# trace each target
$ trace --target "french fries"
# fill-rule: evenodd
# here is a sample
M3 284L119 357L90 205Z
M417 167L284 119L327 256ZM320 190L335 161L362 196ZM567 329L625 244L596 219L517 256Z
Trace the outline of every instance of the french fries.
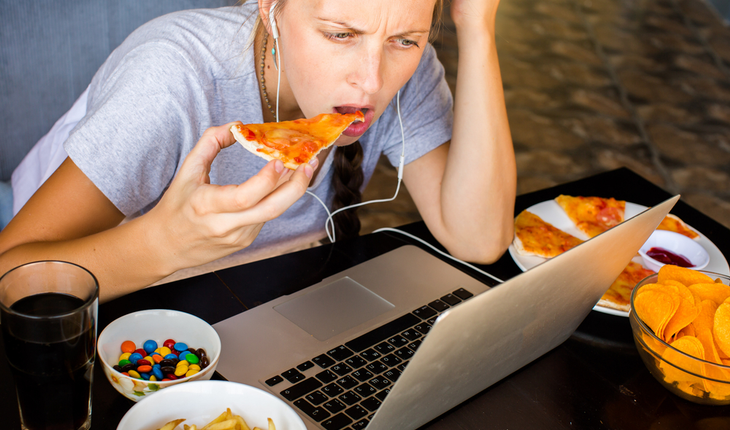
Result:
M241 416L233 414L229 407L228 409L203 427L198 427L195 425L189 425L183 424L183 430L252 430ZM177 419L167 423L158 430L173 430L186 419ZM273 420L271 418L267 418L268 422L268 430L276 430ZM258 427L254 427L253 430L263 430Z

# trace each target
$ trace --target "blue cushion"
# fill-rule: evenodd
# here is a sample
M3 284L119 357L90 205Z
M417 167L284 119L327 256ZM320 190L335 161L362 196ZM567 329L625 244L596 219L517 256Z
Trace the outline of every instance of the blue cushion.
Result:
M236 4L237 0L73 0L69 1L47 0L1 0L0 6L0 110L0 180L8 181L14 169L31 148L71 106L88 85L97 70L106 58L135 28L156 17L176 10L218 7Z

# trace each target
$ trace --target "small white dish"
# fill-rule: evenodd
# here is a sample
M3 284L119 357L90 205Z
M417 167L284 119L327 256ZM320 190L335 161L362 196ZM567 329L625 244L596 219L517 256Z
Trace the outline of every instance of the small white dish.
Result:
M184 384L176 385L161 391L142 402L138 402L127 412L118 425L117 430L157 430L170 421L182 418L186 419L175 430L183 429L183 424L191 425L195 424L197 428L201 428L230 408L232 413L241 416L251 428L258 427L264 429L268 428L268 418L272 419L277 429L288 430L306 430L306 426L297 413L283 401L272 394L261 389L238 383L226 381L195 381Z
M191 314L174 310L156 309L133 312L115 320L106 327L99 336L97 344L97 353L102 363L102 367L108 380L119 393L136 402L151 396L171 386L195 380L209 379L213 376L219 360L221 348L220 338L214 328L205 321ZM132 340L140 349L146 340L154 340L160 345L167 339L174 339L196 349L203 348L208 355L209 365L194 375L170 381L152 381L137 379L122 374L113 369L121 354L121 344L126 340Z
M698 270L705 268L708 264L710 260L709 255L705 248L696 241L678 233L662 230L655 230L639 251L644 263L647 268L656 272L665 264L647 255L647 252L653 248L660 248L687 259L692 264L691 269Z

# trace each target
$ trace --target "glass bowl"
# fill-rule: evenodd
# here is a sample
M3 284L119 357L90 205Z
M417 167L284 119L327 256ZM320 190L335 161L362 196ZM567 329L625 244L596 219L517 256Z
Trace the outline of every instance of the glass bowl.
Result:
M634 301L638 291L643 287L657 282L658 275L654 274L642 280L634 289L631 296L631 309L629 317L635 343L642 360L650 372L660 384L676 395L680 397L695 403L709 405L725 405L730 404L730 366L722 365L700 359L687 354L671 346L656 336L651 328L639 318L634 310ZM709 276L714 280L719 279L726 285L730 285L730 277L710 272L698 271Z

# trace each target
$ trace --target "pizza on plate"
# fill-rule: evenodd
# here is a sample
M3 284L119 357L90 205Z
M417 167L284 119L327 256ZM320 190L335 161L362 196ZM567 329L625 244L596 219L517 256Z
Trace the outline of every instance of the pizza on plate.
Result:
M630 309L630 296L635 286L644 278L655 273L651 270L644 268L642 265L632 261L622 272L600 299L597 305L609 308L628 312Z
M593 237L624 221L625 207L625 201L617 200L613 198L591 197L561 195L554 199L565 212L569 219L575 224L576 228L584 233L589 237Z
M541 219L540 217L524 209L515 219L515 237L513 243L516 250L520 255L535 255L546 258L551 258L560 254L574 247L583 242L583 241L557 228Z
M231 127L231 131L238 142L250 152L269 161L275 159L281 160L287 168L294 170L300 165L308 162L320 152L334 143L347 128L351 124L356 121L364 121L364 116L361 110L353 113L339 114L321 114L312 118L259 124L237 124Z
M666 230L678 233L686 236L692 239L695 239L699 237L699 234L692 229L678 217L672 214L668 214L665 218L656 229L661 230Z

